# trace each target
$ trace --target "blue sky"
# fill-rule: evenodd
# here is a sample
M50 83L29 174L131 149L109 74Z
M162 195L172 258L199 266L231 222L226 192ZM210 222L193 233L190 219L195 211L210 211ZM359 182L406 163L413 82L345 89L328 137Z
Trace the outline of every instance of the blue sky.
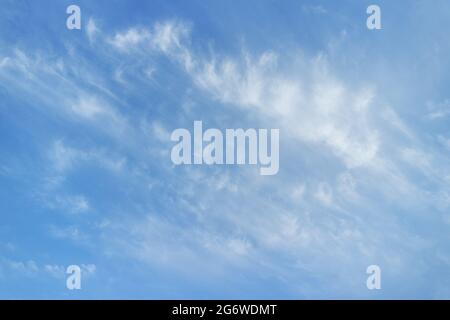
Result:
M446 1L377 1L382 13L382 30L367 30L366 23L368 1L195 1L22 1L2 0L0 8L0 298L229 298L284 298L288 299L335 298L450 298L450 158L449 35L450 3ZM280 128L280 170L276 176L261 176L254 166L173 166L170 157L170 133L177 128L191 128L197 119L210 128ZM68 291L65 285L65 267L75 264L82 267L82 291ZM382 269L382 290L366 289L366 268L374 263ZM82 30L66 29L66 7L72 4L81 6Z

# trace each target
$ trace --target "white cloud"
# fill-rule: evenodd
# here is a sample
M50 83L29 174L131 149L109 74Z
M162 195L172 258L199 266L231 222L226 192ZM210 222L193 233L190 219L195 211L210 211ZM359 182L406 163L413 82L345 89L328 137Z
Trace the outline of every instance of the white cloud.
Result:
M444 99L446 100L440 102L428 101L426 105L428 112L427 117L431 120L439 120L443 118L447 118L450 114L450 100L448 99Z
M112 46L134 59L133 53L161 53L182 67L192 78L193 84L215 102L234 108L243 114L252 113L260 124L283 128L283 139L303 152L306 164L267 182L243 169L237 173L229 168L208 171L203 168L183 169L164 172L164 166L159 167L165 175L164 182L152 184L161 204L160 213L148 214L146 210L154 206L147 189L138 189L143 185L148 186L152 174L127 162L126 151L143 155L141 139L131 135L133 144L128 145L125 133L116 142L127 150L117 154L95 146L79 148L57 139L48 154L56 177L50 177L54 192L66 173L88 162L117 173L128 167L139 174L124 176L123 187L149 198L148 202L124 205L123 214L107 216L109 223L101 224L101 242L95 245L122 256L124 252L139 261L176 269L180 272L198 272L201 278L219 272L229 273L228 264L244 269L248 261L252 273L273 274L284 279L290 288L296 284L300 273L304 276L330 275L337 285L349 282L367 260L384 262L394 272L407 269L409 260L423 244L423 240L396 223L392 213L379 204L370 201L373 195L399 206L410 203L425 203L422 190L412 182L403 161L413 164L415 168L433 170L433 157L423 157L424 151L416 145L416 137L393 109L378 108L376 90L369 85L357 85L347 82L334 73L325 54L299 58L270 51L255 55L245 53L239 56L227 57L212 52L210 58L197 54L189 45L189 28L178 21L159 22L149 29L133 28L109 38ZM39 78L45 68L53 81L47 86L37 85L37 89L23 88L33 96L58 102L69 91L78 88L65 105L70 118L93 124L100 130L109 124L113 130L125 122L126 133L145 132L163 143L168 137L167 127L157 121L125 121L123 115L97 92L82 90L63 73L72 63L57 63L42 68L25 54L18 54L2 68L7 70L12 64L29 78ZM64 227L51 226L50 234L59 239L86 242L91 239L80 224ZM62 195L54 201L81 212L90 210L91 205L84 195ZM411 149L400 147L377 121L379 113L394 128L411 138ZM357 199L367 200L361 211L347 212L342 199L350 201ZM341 161L329 161L322 167L313 163L317 154L334 157ZM297 165L296 150L284 153L284 161ZM61 96L51 90L59 80L64 84ZM306 193L306 183L298 183L299 177L310 179ZM286 194L297 201L284 202ZM137 124L139 132L129 129ZM96 87L105 94L109 89ZM97 79L93 73L87 78ZM95 268L85 267L93 273Z
M14 49L9 60L8 67L0 69L0 80L5 87L20 93L31 108L42 109L50 116L57 117L63 117L65 121L82 122L86 125L107 133L112 137L118 139L126 137L125 131L130 130L126 119L114 103L123 103L105 86L103 76L95 67L87 62L82 60L75 54L57 58L43 55L42 53L30 54L18 49Z
M189 272L195 272L199 262L212 257L218 258L203 268L212 268L226 260L222 268L237 261L243 269L249 260L253 270L276 270L279 277L290 279L301 269L305 275L328 274L331 279L339 275L339 284L353 282L352 273L363 267L367 260L378 260L397 270L406 270L415 248L405 247L402 241L423 245L423 241L390 220L389 212L378 215L381 205L369 202L371 197L359 192L359 188L380 193L385 199L408 196L421 201L416 195L422 194L411 181L394 154L386 152L386 144L396 145L380 123L384 120L403 134L415 139L409 128L392 109L379 106L374 86L348 83L333 72L326 54L319 54L315 57L282 55L269 51L256 55L245 53L239 56L227 57L211 51L210 58L195 52L190 45L189 28L173 22L162 22L147 30L148 42L136 41L135 48L163 54L181 67L191 78L195 86L210 99L223 104L223 108L231 107L242 113L252 113L260 124L283 128L284 139L300 149L335 157L341 161L330 163L330 168L309 173L305 167L305 179L311 179L306 193L304 184L291 185L275 180L267 184L243 170L236 174L192 169L178 170L168 179L171 192L176 192L176 196L167 197L165 201L177 209L167 217L164 212L142 219L142 216L130 218L126 227L119 218L102 229L105 239L115 239L113 243L106 244L110 250L124 251L146 263L174 267L189 264L193 266ZM370 204L362 213L346 210L346 205L360 205L364 201ZM150 126L157 137L166 136L164 130ZM289 206L283 201L286 194L303 201L290 201ZM389 256L401 256L398 261L391 261ZM297 161L288 154L284 161ZM377 225L365 223L372 217ZM387 234L377 232L380 225ZM295 270L281 266L286 262ZM348 267L348 260L354 261L354 266ZM309 153L304 159L315 159ZM155 255L159 256L158 262L151 259ZM223 247L231 252L225 255ZM383 253L378 248L387 248ZM301 172L300 168L291 175Z
M305 194L306 188L305 184L301 184L297 186L292 190L291 197L295 202L299 202L302 201Z
M51 236L57 239L61 239L68 240L72 241L76 243L87 243L89 236L83 232L82 232L78 226L74 226L62 227L53 225L49 227L49 232Z
M387 108L383 111L382 115L387 122L410 139L414 139L415 138L413 133L412 132L404 122L392 108Z
M344 198L348 201L354 201L358 199L359 195L357 191L357 183L354 177L351 173L347 172L343 172L345 173L341 173L338 177L337 185L337 189Z
M92 97L84 97L77 103L72 105L72 111L79 116L91 119L101 114L108 114L108 110L94 98Z
M120 135L130 129L127 121L124 116L102 99L92 95L80 94L77 100L68 102L71 109L72 114L76 116L76 118L85 120L90 122L94 125L99 125L97 130L104 130L112 136Z
M296 138L303 142L321 144L329 147L337 157L341 158L349 168L367 165L377 156L380 142L377 130L371 123L371 108L375 90L369 87L356 88L348 87L331 74L326 57L321 55L307 61L293 62L288 72L280 67L276 53L266 52L255 58L247 54L241 60L228 58L205 60L194 56L183 43L180 47L183 52L188 52L191 61L195 61L186 70L192 77L197 86L209 93L216 99L224 103L252 110L261 117L263 121L271 122L272 126L285 128L286 134Z
M86 32L89 40L91 44L92 43L96 40L97 35L100 33L100 29L98 28L96 23L94 19L90 17L86 26Z
M84 150L68 146L61 140L56 140L50 149L49 156L53 163L54 167L57 172L64 172L71 169L76 166L80 166L86 162L93 162L97 164L101 167L116 172L121 171L124 167L126 163L126 159L120 156L113 155L106 153L103 149L91 150Z
M64 171L72 167L79 156L79 153L75 150L71 148L66 147L63 141L59 140L54 143L50 156L54 163L56 170L60 171Z
M190 28L184 23L174 20L159 22L155 23L152 29L140 28L131 28L123 32L116 33L108 42L120 51L127 53L138 52L146 53L155 52L162 53L183 64L186 70L192 70L195 63L190 52L183 42L187 40L190 33Z
M252 248L251 244L247 241L242 239L230 239L227 245L228 247L231 251L232 252L237 255L247 255Z
M62 279L65 278L66 274L65 273L66 270L65 270L64 266L58 265L45 265L43 269L53 277L58 279Z
M13 272L16 273L22 274L29 277L35 276L39 271L39 269L35 261L31 260L29 260L25 262L10 260L6 260L6 263Z
M89 275L95 274L97 268L95 264L82 264L81 267L83 273Z
M181 43L182 40L188 36L190 32L189 28L185 25L181 23L174 21L168 21L163 23L157 22L155 25L154 30L154 34L152 39L153 45L157 47L160 50L165 53L171 53L179 49L183 49L184 47Z
M328 206L332 206L333 204L333 192L331 188L327 183L323 182L318 185L318 186L314 196L318 200L324 205Z
M115 34L115 36L111 39L109 41L113 46L122 51L126 52L135 49L136 46L138 46L147 41L150 41L150 33L145 29L132 28L124 32Z
M68 213L74 214L78 214L87 212L91 209L90 205L88 201L84 196L80 195L58 195L52 196L48 195L49 199L46 202L47 207L56 210L61 210Z
M2 68L9 65L10 61L10 58L8 57L3 57L5 58L1 58L0 63L0 68Z
M152 123L151 127L153 136L154 136L160 141L164 142L168 142L170 139L170 135L169 131L165 128L163 126L160 122L156 121Z

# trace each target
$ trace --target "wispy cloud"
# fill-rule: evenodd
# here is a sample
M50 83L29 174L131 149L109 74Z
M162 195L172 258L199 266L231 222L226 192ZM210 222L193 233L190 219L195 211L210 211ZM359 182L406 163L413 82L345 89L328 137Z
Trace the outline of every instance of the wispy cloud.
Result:
M100 30L97 25L97 24L93 18L89 18L88 22L86 26L86 33L91 44L92 43L97 39L95 38L100 34Z
M241 47L234 51L221 42L210 40L215 31L205 34L193 23L177 19L156 21L148 26L126 24L120 31L109 27L105 16L100 20L88 18L85 30L89 43L64 47L54 54L29 48L12 46L3 50L0 60L0 84L8 97L19 100L37 120L25 123L32 129L21 128L20 121L11 122L10 132L31 132L27 137L36 137L23 148L34 151L34 170L23 170L21 181L45 211L36 223L45 229L45 240L80 247L113 264L125 258L127 267L138 265L157 269L159 273L192 279L210 291L212 287L228 289L282 287L286 297L313 297L317 291L334 293L333 297L369 297L363 279L368 264L379 263L392 280L392 295L409 293L411 276L422 277L438 265L446 263L447 235L440 229L433 235L417 226L448 226L450 171L447 164L448 139L446 130L426 136L398 107L399 99L391 105L375 81L356 82L335 65L339 52L332 48L303 50L304 43L282 45L287 49ZM173 167L168 157L170 131L200 118L210 125L281 128L282 141L280 174L270 179L261 178L251 168L211 167ZM28 274L43 272L61 280L64 262L18 262L26 259L15 259L6 263L8 269L16 269ZM423 126L446 120L446 100L441 103L429 103ZM12 152L4 151L0 174L10 179L19 156L6 159ZM320 6L303 6L304 12L318 15L332 12ZM98 274L111 266L85 265L87 272ZM147 279L154 273L144 271L137 276ZM55 219L54 211L68 212ZM351 27L345 37L355 37ZM177 293L187 289L175 286Z

